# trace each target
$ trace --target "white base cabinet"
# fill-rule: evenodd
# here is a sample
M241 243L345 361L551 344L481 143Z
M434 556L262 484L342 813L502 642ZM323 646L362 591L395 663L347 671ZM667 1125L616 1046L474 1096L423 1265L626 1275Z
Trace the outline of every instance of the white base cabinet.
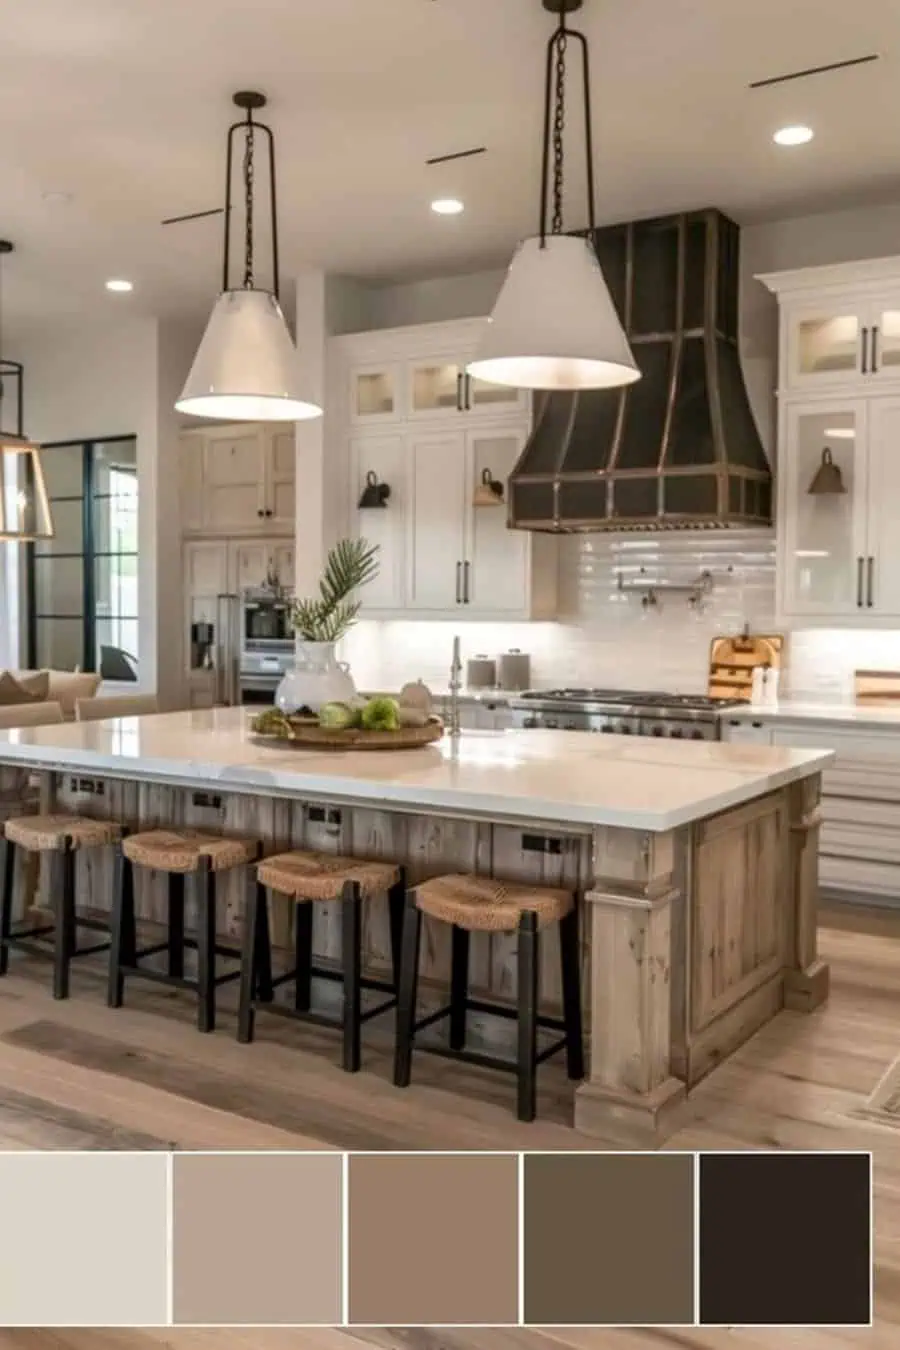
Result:
M349 459L349 533L379 547L379 576L360 594L363 615L370 618L473 619L531 620L555 618L557 603L558 548L556 539L507 528L508 480L531 430L529 396L473 381L465 373L465 363L475 351L482 321L350 336L334 340L332 387L340 391L338 408L344 408ZM367 508L360 505L367 485L390 489L384 507ZM487 483L499 484L501 495L494 505L483 505Z

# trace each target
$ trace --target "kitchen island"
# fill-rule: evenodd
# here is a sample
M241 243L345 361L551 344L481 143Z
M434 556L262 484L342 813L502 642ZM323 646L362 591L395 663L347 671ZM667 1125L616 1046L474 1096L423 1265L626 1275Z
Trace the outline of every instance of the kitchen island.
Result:
M547 731L470 732L417 751L323 753L258 742L247 709L227 709L27 729L0 733L0 786L7 801L20 789L25 772L41 774L45 805L141 825L187 824L254 836L270 851L299 845L406 863L412 881L448 869L568 886L582 894L582 933L590 1070L575 1096L575 1124L581 1131L627 1147L657 1145L679 1124L689 1089L784 1007L809 1012L827 998L828 970L816 955L817 845L821 772L833 759L828 751L656 740ZM471 950L473 994L507 1002L515 991L515 936L482 934ZM94 852L78 858L79 903L95 911L109 908L111 859ZM448 935L426 924L422 988L425 999L448 980ZM365 960L372 973L385 974L391 957L387 914L375 903L366 917ZM340 935L337 905L315 906L315 946L322 960L338 956ZM239 876L224 884L219 927L230 936L241 929L244 892ZM165 915L161 878L148 878L137 896L140 919L152 925ZM542 1000L549 1011L559 1005L558 961L549 941L542 955ZM292 908L286 904L272 915L276 945L290 946Z

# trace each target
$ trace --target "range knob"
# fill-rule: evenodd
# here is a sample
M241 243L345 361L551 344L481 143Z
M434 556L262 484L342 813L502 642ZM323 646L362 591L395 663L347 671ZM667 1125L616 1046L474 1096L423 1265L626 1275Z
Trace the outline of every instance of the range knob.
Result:
M663 728L660 726L654 726L652 730L652 736L657 737L663 737Z
M632 729L628 724L624 724L618 729L620 734L624 735L628 735L632 734Z
M683 738L683 730L680 728L673 728L670 733L671 738Z
M602 726L601 730L603 734L612 734L614 729L611 725L606 724Z
M569 721L565 723L565 729L572 730L578 730L577 725L575 721Z
M538 721L536 717L532 716L525 717L524 724L523 723L525 729L534 729L538 727Z
M558 729L558 721L555 719L547 719L544 724L547 729Z
M692 734L692 739L697 740L705 740L704 733L700 730L694 730Z

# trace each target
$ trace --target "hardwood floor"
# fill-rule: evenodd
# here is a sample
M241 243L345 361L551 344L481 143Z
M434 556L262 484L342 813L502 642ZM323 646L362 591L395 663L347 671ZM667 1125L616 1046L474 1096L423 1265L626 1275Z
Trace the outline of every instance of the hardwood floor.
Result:
M389 1041L370 1031L366 1035L363 1073L353 1078L338 1070L338 1039L328 1032L266 1018L252 1047L235 1043L233 1018L227 1011L214 1038L195 1033L189 1001L154 987L129 989L127 1008L114 1014L104 1007L102 969L78 966L69 1003L55 1005L48 995L48 966L19 956L0 990L0 1148L415 1148L598 1148L604 1142L580 1137L571 1129L572 1091L558 1068L543 1068L539 1120L533 1127L516 1123L509 1079L423 1057L416 1062L413 1088L399 1093L389 1083ZM900 1051L900 921L880 915L871 922L842 915L822 932L822 956L832 964L832 1000L812 1017L785 1012L692 1094L693 1119L668 1145L673 1148L871 1148L875 1159L876 1219L876 1327L869 1331L413 1331L169 1331L125 1332L0 1330L0 1350L360 1350L644 1350L893 1350L900 1342L900 1131L853 1117ZM818 1221L813 1214L797 1216L797 1260L803 1260L802 1225Z

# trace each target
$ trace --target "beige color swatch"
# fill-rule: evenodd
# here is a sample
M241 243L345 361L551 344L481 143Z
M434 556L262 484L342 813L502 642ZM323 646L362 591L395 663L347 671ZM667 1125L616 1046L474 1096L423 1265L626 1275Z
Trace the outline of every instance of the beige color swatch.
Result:
M262 1153L177 1154L173 1161L173 1318L175 1325L259 1326L264 1325L340 1325L342 1309L342 1160L340 1154Z
M515 1155L422 1154L356 1154L349 1158L349 1321L351 1325L394 1326L509 1325L518 1322L518 1161Z
M17 1152L0 1155L0 1327L118 1327L165 1326L167 1321L167 1155L161 1153Z

